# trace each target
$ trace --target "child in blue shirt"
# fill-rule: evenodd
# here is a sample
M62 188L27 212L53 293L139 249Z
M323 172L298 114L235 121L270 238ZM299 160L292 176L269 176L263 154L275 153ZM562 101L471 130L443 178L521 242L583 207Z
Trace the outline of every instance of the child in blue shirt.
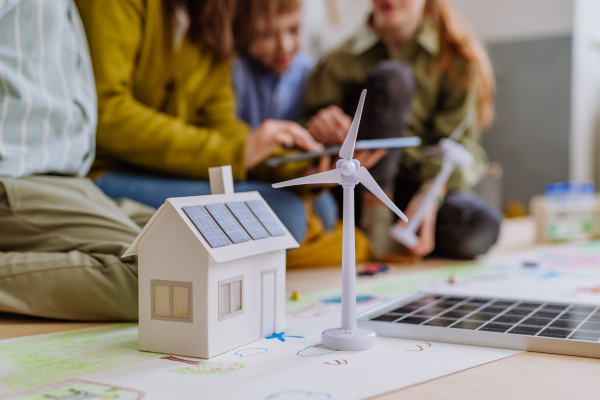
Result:
M301 16L301 0L241 0L238 4L237 16L234 26L236 37L236 44L240 57L233 65L234 82L237 95L237 112L239 117L254 128L265 120L270 119L297 121L300 115L306 82L315 63L309 56L299 53Z
M239 0L237 14L234 23L234 30L236 45L239 55L233 66L233 74L237 100L237 116L254 128L267 119L297 121L300 116L306 84L314 64L310 57L299 52L302 0ZM313 207L323 223L325 230L334 228L337 218L337 205L333 197L329 192L325 193L313 201Z
M254 128L267 119L271 119L295 121L299 120L304 94L304 88L308 77L314 65L312 58L299 52L294 57L288 69L280 75L275 74L259 62L249 57L237 59L233 67L237 100L237 116Z

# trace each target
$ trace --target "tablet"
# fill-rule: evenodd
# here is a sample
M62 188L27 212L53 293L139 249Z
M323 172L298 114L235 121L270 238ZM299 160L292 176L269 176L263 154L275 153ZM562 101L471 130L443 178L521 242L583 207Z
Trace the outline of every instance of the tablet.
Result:
M415 147L419 146L421 143L421 139L417 137L403 137L401 138L380 139L368 140L360 140L356 142L355 150L388 149L396 148ZM273 167L286 163L296 161L321 157L321 156L339 153L342 146L340 144L335 146L329 146L318 152L308 152L287 156L272 158L266 161L267 165Z

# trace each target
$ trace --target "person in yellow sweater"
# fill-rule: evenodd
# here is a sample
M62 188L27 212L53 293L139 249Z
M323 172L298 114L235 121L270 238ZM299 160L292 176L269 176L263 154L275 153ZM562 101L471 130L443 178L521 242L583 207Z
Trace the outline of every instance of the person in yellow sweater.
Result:
M273 189L265 182L247 181L248 177L267 181L289 179L304 175L310 165L298 162L272 171L260 163L268 157L283 152L285 147L296 147L306 150L316 150L320 148L309 133L295 122L267 120L252 130L236 118L229 59L234 49L231 21L235 12L234 0L76 0L86 30L96 79L98 98L97 160L93 166L91 174L98 186L111 198L129 198L158 208L166 198L209 194L208 167L231 164L236 184L235 191L258 190L297 240L301 242L308 232L305 202L292 192Z

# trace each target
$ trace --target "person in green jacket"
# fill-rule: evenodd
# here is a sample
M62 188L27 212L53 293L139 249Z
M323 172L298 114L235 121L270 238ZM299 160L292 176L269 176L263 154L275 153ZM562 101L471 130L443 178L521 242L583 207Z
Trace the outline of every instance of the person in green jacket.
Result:
M295 238L301 243L308 230L304 201L292 192L274 189L266 182L289 179L305 175L308 163L291 164L272 170L261 164L268 156L282 153L285 147L296 147L306 150L316 150L322 148L303 127L295 122L267 120L252 130L235 117L235 100L231 82L230 58L234 49L231 25L235 9L235 0L76 0L88 38L98 94L97 160L93 166L91 175L99 187L111 198L128 198L158 208L166 198L210 194L208 167L231 165L236 184L235 191L259 191Z
M422 140L422 147L436 145L441 138L448 137L468 114L475 112L477 117L458 141L475 157L470 166L456 168L440 197L440 203L430 205L419 232L420 245L408 250L411 255L420 257L433 253L440 256L469 259L486 252L498 237L501 214L468 190L475 186L487 172L487 156L480 144L480 132L491 125L493 118L494 81L489 61L482 47L468 34L446 0L372 0L373 10L367 22L346 42L322 59L311 76L306 92L303 121L312 135L322 144L342 143L351 122L351 117L362 89L369 89L358 139L406 136L419 136ZM419 147L402 151L390 151L372 170L373 175L401 209L405 209L409 219L416 210L429 183L441 169L441 156L429 154ZM388 233L393 223L392 214L375 199L364 192L361 224L371 239L375 257L388 258L394 247Z

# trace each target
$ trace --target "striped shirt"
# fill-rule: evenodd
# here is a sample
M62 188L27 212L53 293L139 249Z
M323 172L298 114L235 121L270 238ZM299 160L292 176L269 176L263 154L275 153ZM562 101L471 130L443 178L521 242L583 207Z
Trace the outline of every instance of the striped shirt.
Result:
M78 12L72 0L0 0L0 176L21 177L36 174L53 174L83 176L88 172L94 157L97 116L96 94L91 64L85 36Z

